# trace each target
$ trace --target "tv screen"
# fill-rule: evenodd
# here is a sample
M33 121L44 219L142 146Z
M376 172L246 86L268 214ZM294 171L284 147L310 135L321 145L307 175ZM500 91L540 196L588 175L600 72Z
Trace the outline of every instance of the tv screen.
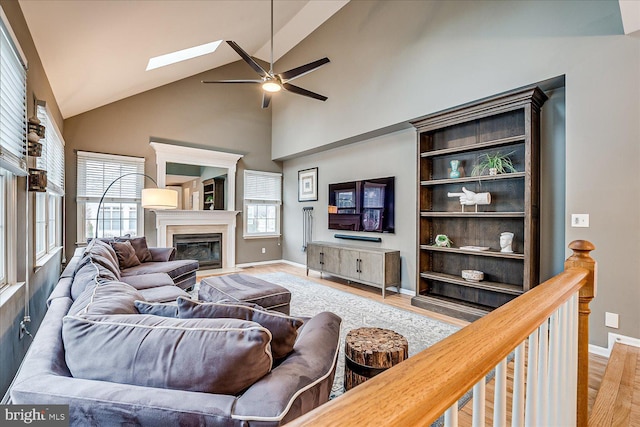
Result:
M394 183L395 177L372 179L331 184L329 186L329 221L328 228L334 230L394 233Z

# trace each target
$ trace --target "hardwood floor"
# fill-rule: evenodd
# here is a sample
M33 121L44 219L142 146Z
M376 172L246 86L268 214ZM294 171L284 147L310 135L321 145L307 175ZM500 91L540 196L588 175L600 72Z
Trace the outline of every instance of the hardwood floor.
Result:
M589 422L589 426L640 426L640 348L619 343L615 343L595 400Z
M462 327L466 326L469 322L411 306L411 296L387 291L387 295L384 300L379 289L355 283L349 283L345 280L325 275L321 278L320 273L311 270L308 277L304 268L284 263L275 263L239 269L236 271L249 274L260 274L282 272L298 276L306 279L315 281L324 285L399 308L410 311L438 320ZM590 366L589 373L589 409L593 407L608 362L607 358L590 353L589 362ZM486 425L492 425L491 413L493 406L493 381L487 384L486 393L487 398L486 409ZM471 417L472 399L459 412L459 426L471 426ZM513 362L508 366L508 381L512 381L513 375ZM640 359L635 383L640 386ZM198 276L198 280L205 276ZM508 402L511 401L509 393ZM508 403L508 408L510 411L510 403Z

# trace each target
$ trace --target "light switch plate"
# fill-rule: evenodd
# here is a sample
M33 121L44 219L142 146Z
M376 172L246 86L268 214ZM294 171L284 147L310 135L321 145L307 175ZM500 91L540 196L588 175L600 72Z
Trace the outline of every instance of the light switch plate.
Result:
M588 228L589 226L589 214L572 214L571 217L571 227L583 227Z

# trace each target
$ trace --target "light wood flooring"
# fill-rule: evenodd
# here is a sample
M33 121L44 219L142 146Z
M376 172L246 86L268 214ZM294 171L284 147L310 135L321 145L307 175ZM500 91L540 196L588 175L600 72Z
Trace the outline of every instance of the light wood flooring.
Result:
M410 311L438 320L462 327L466 326L469 322L411 306L411 296L387 291L387 295L384 300L379 289L354 283L349 283L345 280L325 275L321 276L319 272L311 271L307 277L303 268L285 263L275 263L239 269L236 271L251 274L260 274L282 272L294 275L314 281L333 288L348 292L402 309ZM589 362L590 366L589 373L589 408L592 408L601 385L607 364L610 359L590 353ZM487 415L486 425L492 425L491 414L493 402L493 382L489 382L486 389L487 403L486 409ZM471 416L472 400L459 412L459 426L471 426ZM636 366L635 383L640 391L640 359ZM512 378L513 369L511 362L507 377ZM639 393L635 410L639 412L640 398ZM640 427L640 424L616 424L628 426L636 425ZM216 275L212 272L203 276L210 275Z

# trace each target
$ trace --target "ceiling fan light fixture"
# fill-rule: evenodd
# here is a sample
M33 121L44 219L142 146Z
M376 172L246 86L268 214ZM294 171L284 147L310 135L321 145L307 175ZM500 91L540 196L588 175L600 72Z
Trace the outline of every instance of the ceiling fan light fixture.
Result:
M277 82L273 80L266 80L262 85L262 89L267 92L273 93L275 92L279 92L282 88L282 86Z

